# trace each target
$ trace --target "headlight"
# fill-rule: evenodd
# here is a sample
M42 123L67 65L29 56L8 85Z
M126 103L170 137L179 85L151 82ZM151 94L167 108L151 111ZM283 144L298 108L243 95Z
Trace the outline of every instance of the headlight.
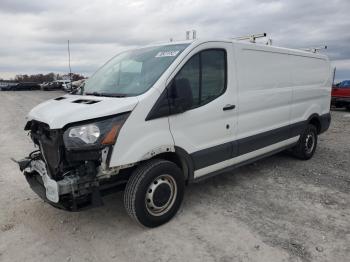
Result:
M81 150L101 148L101 147L114 144L116 140L120 130L125 121L129 115L129 113L125 113L120 115L103 120L92 122L94 121L88 121L84 124L69 127L63 134L63 138L65 146L68 150Z
M71 128L68 134L68 137L71 138L78 138L80 139L87 144L91 144L95 143L100 136L101 135L100 130L98 126L94 124L91 124L87 125Z

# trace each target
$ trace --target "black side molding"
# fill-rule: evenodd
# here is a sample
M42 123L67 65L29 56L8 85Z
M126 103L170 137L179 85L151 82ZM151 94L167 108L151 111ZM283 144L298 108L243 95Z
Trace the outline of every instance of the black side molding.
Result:
M261 133L240 139L228 142L198 151L191 154L191 157L193 161L194 170L196 170L242 155L246 154L271 145L300 135L306 127L310 120L305 120ZM311 118L317 117L320 123L320 133L325 132L329 128L331 117L329 113L319 116L314 114Z
M194 165L194 169L196 170L215 164L232 158L233 143L232 142L228 142L223 144L206 149L205 149L192 153L191 156L193 160Z
M199 177L192 180L194 181L191 182L199 182L204 180L215 176L221 174L229 172L234 170L242 166L252 163L256 161L273 155L288 149L292 147L295 144L292 144L272 151L262 155L255 157L228 167L221 169L205 175Z
M307 122L302 122L289 125L268 131L251 136L240 139L215 146L192 153L191 156L193 160L194 165L194 169L196 170L242 155L246 154L251 152L271 145L288 139L296 136L300 134L305 127Z

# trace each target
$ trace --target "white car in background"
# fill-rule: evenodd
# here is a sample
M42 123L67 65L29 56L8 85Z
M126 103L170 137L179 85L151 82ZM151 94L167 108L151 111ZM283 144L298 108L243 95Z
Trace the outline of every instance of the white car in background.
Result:
M55 81L62 84L63 91L64 89L67 93L68 92L72 90L72 85L70 80L57 80Z

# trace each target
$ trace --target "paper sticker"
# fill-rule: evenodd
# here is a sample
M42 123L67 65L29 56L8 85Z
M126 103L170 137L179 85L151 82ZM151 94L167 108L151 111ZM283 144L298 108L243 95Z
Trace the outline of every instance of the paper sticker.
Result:
M171 57L175 56L180 52L178 51L161 51L160 53L159 51L155 57L159 58L160 57Z

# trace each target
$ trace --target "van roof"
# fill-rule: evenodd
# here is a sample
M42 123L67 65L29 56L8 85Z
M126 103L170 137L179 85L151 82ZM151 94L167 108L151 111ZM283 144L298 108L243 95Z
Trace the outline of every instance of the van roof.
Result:
M245 45L248 47L252 48L257 47L255 48L263 47L272 48L272 49L290 53L302 55L312 57L317 57L321 58L328 59L328 56L324 54L320 53L314 53L309 51L301 50L303 49L298 49L283 47L271 45L266 45L262 43L251 43L247 41L242 41L231 39L213 39L207 38L209 39L207 39L186 40L182 41L162 42L154 43L147 45L144 47L153 46L173 45L182 44L197 45L208 42L222 42L233 43L241 45Z

